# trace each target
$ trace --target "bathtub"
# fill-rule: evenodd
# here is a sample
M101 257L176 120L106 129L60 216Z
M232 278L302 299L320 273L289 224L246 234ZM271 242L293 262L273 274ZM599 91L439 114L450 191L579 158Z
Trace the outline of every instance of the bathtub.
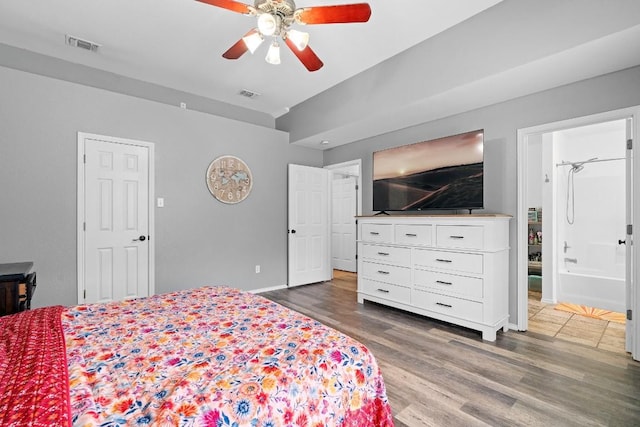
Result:
M626 292L625 279L600 276L574 268L571 270L559 270L558 275L557 298L558 302L566 302L574 304L578 304L618 312L626 312Z

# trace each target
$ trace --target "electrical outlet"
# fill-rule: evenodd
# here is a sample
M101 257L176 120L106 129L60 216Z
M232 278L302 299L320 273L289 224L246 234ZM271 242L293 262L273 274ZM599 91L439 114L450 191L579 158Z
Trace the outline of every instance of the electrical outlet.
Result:
M160 208L164 207L164 198L160 197L158 197L157 200L157 207Z
M255 272L256 274L260 273L261 269L260 265L256 265L255 268Z
M180 107L181 109L185 109L187 108L187 104L184 102L180 102Z

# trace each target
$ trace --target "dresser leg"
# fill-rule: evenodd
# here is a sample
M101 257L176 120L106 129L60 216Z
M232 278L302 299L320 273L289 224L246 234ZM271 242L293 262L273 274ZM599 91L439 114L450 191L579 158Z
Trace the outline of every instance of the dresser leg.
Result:
M482 339L488 341L492 342L496 340L496 330L492 330L494 329L490 330L483 330L482 333Z

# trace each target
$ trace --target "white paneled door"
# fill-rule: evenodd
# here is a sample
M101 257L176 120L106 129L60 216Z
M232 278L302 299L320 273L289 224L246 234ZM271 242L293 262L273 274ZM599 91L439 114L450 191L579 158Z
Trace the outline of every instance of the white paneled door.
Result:
M81 281L84 285L83 299L85 303L113 301L148 296L150 292L150 214L150 147L125 143L121 140L83 137L84 159L84 220L83 231L84 249Z
M331 280L330 222L329 217L330 183L331 171L326 169L290 164L288 170L288 285L293 286Z
M335 173L332 182L332 213L331 217L332 249L332 268L352 272L356 272L356 222L357 202L356 198L357 194L357 184L356 177L350 176L345 176Z

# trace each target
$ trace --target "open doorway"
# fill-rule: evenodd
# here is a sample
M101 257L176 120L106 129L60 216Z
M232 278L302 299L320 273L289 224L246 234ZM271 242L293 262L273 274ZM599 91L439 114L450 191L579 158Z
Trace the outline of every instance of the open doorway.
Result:
M633 222L634 189L632 177L634 167L630 142L637 131L638 109L627 109L519 130L518 139L518 330L529 330L529 314L541 307L530 304L531 291L538 293L541 306L552 305L551 310L565 307L601 309L605 312L619 312L624 326L617 326L618 334L625 336L620 346L630 352L637 358L637 330L633 325L638 321L625 320L626 310L639 306L634 284L636 260L631 245L630 226ZM604 330L592 334L597 340L604 336ZM572 314L559 314L559 318L569 319ZM563 325L549 325L548 330L555 329Z
M529 138L528 157L527 217L528 221L528 285L529 331L615 352L625 352L625 313L626 307L625 284L625 203L626 119L618 119L543 133Z
M332 171L331 212L331 236L332 258L331 263L334 270L357 272L357 235L356 216L361 214L362 206L361 187L362 183L361 174L361 159L325 166Z

